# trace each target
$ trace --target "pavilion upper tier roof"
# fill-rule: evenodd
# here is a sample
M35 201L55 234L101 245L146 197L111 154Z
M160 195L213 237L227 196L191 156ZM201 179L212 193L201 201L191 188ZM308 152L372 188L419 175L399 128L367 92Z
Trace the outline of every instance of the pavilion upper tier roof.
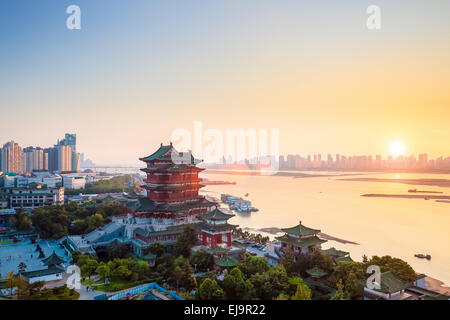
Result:
M189 164L193 164L195 165L201 162L201 161L194 158L191 152L179 152L175 149L172 144L164 146L162 143L158 150L152 154L146 157L140 159L141 161L148 162L157 160L162 161L170 161L174 162L174 157L175 159L180 158L180 163L184 163L185 159L189 159Z
M48 257L42 260L43 264L49 266L55 265L59 265L65 263L65 260L57 255L54 250L53 253Z
M216 207L216 209L207 214L203 215L202 218L202 219L207 220L227 220L235 216L234 214L228 214L222 211Z
M178 203L157 203L147 198L140 198L138 202L131 202L126 206L134 212L143 212L166 211L174 212L181 211L201 207L211 207L216 204L202 197L191 201L187 201Z
M300 223L297 226L289 228L281 229L284 232L291 235L294 235L302 237L305 236L310 236L318 234L321 230L314 229L306 227Z
M147 173L167 173L184 172L191 171L200 172L206 169L202 168L199 168L194 165L190 164L176 164L173 163L162 166L161 166L150 168L144 168L140 170Z

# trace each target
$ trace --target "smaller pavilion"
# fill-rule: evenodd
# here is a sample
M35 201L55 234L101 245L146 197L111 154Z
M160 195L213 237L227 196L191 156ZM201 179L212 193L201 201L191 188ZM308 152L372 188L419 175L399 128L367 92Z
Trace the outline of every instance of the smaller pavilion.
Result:
M320 233L320 230L312 229L305 226L300 222L298 225L290 228L281 229L285 234L285 235L275 238L281 242L281 251L292 250L294 254L307 254L321 249L321 244L327 241L318 237L318 233Z
M199 237L203 245L213 249L219 244L225 243L227 247L231 247L231 243L232 233L236 226L228 223L229 219L235 216L234 214L229 214L225 213L216 207L216 209L209 213L204 215L201 217L202 221L198 227L200 231Z

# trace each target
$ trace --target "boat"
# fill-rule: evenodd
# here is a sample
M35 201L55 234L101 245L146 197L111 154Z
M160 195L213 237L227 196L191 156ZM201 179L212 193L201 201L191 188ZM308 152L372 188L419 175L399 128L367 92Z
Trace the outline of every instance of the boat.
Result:
M417 192L417 189L412 189L408 190L408 192L413 193Z
M427 254L428 255L420 254L415 254L415 257L422 259L432 260L431 259L431 255Z

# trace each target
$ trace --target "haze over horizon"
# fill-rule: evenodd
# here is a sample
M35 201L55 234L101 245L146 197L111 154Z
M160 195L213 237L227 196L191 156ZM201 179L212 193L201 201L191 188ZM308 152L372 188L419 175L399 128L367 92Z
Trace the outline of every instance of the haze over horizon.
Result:
M448 39L450 3L446 1L376 1L382 12L382 29L370 32L366 26L366 8L373 2L351 0L338 3L330 0L318 3L294 0L269 1L263 0L193 1L183 3L163 1L136 1L125 3L105 1L77 1L82 13L82 29L76 32L66 29L66 9L73 1L44 1L8 0L0 2L0 101L4 120L0 127L0 145L12 139L22 146L51 146L67 132L77 133L78 151L100 165L139 164L138 158L154 152L161 142L168 144L173 129L184 128L192 131L195 119L203 122L204 129L280 129L280 154L304 154L388 155L392 141L403 141L405 155L427 153L431 157L450 156L450 45Z

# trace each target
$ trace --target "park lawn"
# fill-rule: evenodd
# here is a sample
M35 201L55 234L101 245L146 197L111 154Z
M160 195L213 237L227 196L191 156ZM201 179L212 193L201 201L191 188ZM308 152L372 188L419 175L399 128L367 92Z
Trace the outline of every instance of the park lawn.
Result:
M101 281L97 281L93 286L95 290L99 291L108 292L114 292L119 291L133 287L140 284L138 283L140 282L131 281L120 279L110 279L110 284L106 285Z

